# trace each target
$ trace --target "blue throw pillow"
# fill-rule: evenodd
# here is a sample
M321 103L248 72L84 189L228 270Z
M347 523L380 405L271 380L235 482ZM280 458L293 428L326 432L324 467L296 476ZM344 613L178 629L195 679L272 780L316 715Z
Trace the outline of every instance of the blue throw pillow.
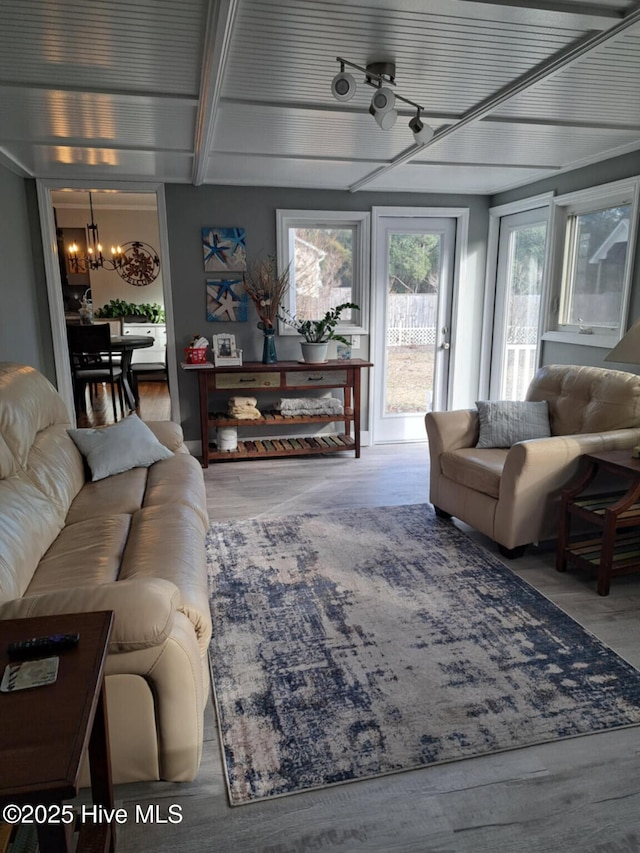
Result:
M148 467L155 462L172 457L174 453L160 442L149 427L133 413L112 426L86 429L69 429L68 433L86 460L94 481L137 467Z

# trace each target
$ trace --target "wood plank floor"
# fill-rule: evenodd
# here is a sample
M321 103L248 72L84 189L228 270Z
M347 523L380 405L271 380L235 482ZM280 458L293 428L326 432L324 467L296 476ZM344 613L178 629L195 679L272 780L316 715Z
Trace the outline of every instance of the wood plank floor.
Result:
M189 784L145 783L117 786L116 799L133 816L135 804L157 804L164 815L169 804L178 803L184 811L182 824L141 825L132 819L118 829L118 850L193 853L300 853L304 851L472 853L634 853L640 852L640 727L522 749L330 788L231 809L228 805L211 703L207 710L205 751L198 780ZM366 506L420 503L428 501L428 452L425 444L365 448L359 461L352 455L241 462L210 466L205 473L211 519L224 520ZM555 571L552 548L533 549L509 566L632 663L640 667L640 576L615 579L608 598L596 596L594 581L572 571L562 576ZM473 536L497 556L497 548L475 532Z
M166 381L149 381L139 382L140 403L136 411L141 419L152 420L163 420L170 419L171 411L170 399ZM86 412L77 416L77 424L79 428L95 427L114 423L114 415L110 390L107 385L100 383L92 400L87 389L85 393L87 404ZM118 420L122 417L118 402L117 405Z

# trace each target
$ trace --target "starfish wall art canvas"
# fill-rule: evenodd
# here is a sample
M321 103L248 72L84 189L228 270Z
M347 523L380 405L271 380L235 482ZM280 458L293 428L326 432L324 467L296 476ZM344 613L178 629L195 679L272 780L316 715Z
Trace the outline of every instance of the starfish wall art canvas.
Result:
M204 271L209 272L241 271L246 269L246 251L245 232L244 228L222 227L202 227L202 240L204 264Z
M206 288L207 304L207 314L206 318L208 322L246 322L248 318L248 295L243 286L243 280L240 276L235 278L211 280L207 280Z

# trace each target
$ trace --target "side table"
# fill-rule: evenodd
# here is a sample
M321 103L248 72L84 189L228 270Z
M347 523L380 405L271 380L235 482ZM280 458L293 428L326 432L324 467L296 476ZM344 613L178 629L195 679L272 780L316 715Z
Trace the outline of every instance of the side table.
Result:
M561 508L556 559L556 569L561 572L566 570L567 562L597 574L597 593L602 596L608 596L611 578L640 572L640 459L631 458L631 449L586 454L583 458L583 470L573 485L562 492ZM600 472L607 472L621 481L621 491L586 495L582 494ZM569 539L572 518L585 520L595 527L594 533L583 535L578 541Z
M56 815L58 806L78 793L81 764L88 746L93 803L112 813L114 808L104 684L104 668L113 621L113 611L96 612L0 621L0 672L4 672L8 660L7 647L9 642L58 633L79 632L80 638L77 647L59 653L59 668L56 682L49 685L8 693L0 693L0 768L0 804L34 805L50 807L47 814ZM65 853L74 849L73 825L54 820L37 824L40 853ZM81 824L76 851L114 851L115 835L111 822Z

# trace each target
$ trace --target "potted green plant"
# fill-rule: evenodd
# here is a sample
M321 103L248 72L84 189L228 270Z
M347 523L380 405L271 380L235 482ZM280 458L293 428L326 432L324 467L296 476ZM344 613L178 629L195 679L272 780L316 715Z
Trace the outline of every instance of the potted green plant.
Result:
M113 299L108 303L95 311L95 317L100 318L124 318L130 322L164 323L166 319L165 309L158 303L132 303L119 299Z
M327 359L328 342L334 340L339 341L348 345L349 341L335 332L342 311L346 309L359 309L358 304L347 302L330 309L320 320L302 320L291 314L285 309L281 308L278 316L281 321L295 329L305 339L301 344L303 358L305 362L314 363L324 363Z

